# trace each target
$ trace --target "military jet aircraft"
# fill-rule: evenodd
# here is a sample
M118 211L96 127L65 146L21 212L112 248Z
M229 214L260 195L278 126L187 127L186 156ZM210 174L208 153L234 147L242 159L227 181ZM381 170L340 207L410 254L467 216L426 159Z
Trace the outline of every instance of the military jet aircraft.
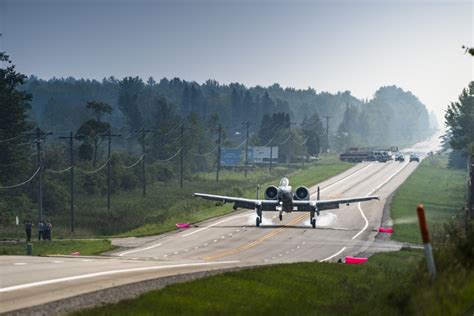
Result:
M256 225L258 228L262 222L262 211L278 211L280 221L283 217L283 213L300 212L309 212L312 227L316 229L316 215L320 216L320 211L339 208L339 204L344 204L349 205L350 203L367 201L376 199L380 199L376 196L356 197L325 200L320 200L320 189L318 187L316 200L311 200L309 191L305 186L298 187L293 193L288 178L284 177L280 182L279 187L273 186L267 187L264 193L265 200L255 199L251 199L216 195L200 193L194 193L194 196L209 200L218 201L224 203L234 203L234 209L240 208L251 209L255 209L257 214Z

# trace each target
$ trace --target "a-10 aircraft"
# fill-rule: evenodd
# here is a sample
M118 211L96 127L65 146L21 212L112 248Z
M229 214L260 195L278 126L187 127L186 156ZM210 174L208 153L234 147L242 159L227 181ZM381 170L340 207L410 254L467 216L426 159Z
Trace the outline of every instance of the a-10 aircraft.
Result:
M320 211L339 208L339 204L344 204L349 205L350 203L367 201L376 199L380 199L376 196L371 196L323 200L320 199L320 191L318 186L317 196L317 200L311 200L309 190L302 186L297 188L293 194L288 178L284 177L280 182L279 187L273 186L267 187L264 193L265 200L224 196L200 193L194 193L194 196L209 200L217 201L225 203L234 203L234 209L240 208L251 209L255 209L257 213L256 226L259 227L262 222L262 211L278 211L280 221L283 217L283 212L289 213L294 212L310 212L310 221L313 228L316 228L316 215L319 216Z

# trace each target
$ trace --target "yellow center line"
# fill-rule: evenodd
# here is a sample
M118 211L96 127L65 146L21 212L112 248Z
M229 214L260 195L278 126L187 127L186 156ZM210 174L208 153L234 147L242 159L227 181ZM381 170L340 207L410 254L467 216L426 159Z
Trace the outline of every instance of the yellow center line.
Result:
M203 257L204 260L212 260L226 256L241 252L248 249L252 248L266 240L280 233L284 230L289 226L294 225L303 220L309 214L303 214L294 219L290 221L282 227L279 228L249 243L232 249L228 249L220 253L213 255Z

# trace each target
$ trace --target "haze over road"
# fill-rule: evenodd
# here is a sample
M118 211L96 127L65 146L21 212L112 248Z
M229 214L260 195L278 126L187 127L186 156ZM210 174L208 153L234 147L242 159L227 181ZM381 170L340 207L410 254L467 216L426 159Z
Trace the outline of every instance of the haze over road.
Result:
M284 215L283 221L279 221L277 212L264 212L264 219L261 228L255 228L255 211L237 211L226 216L204 222L190 229L152 237L115 239L114 244L123 247L106 257L85 258L0 256L0 312L15 310L106 288L154 278L185 273L233 267L305 261L334 261L347 255L354 255L364 252L392 251L400 248L401 244L375 239L381 223L385 201L396 189L417 167L418 163L409 163L408 159L403 163L391 161L386 163L372 162L361 163L341 174L310 188L314 199L317 185L321 186L321 199L356 196L378 195L381 200L343 206L338 210L322 211L317 220L317 229L311 229L308 213L294 213ZM439 138L437 133L433 138L415 146L417 152L427 152L439 149ZM294 188L299 183L291 183Z

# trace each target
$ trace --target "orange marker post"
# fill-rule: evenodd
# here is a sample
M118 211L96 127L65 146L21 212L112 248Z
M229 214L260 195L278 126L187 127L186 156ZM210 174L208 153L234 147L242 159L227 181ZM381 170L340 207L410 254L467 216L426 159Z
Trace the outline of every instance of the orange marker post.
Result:
M422 240L424 245L424 252L427 263L428 270L430 275L434 277L436 274L436 270L432 250L431 241L426 220L424 207L421 203L417 207L417 213L419 221L420 228Z

